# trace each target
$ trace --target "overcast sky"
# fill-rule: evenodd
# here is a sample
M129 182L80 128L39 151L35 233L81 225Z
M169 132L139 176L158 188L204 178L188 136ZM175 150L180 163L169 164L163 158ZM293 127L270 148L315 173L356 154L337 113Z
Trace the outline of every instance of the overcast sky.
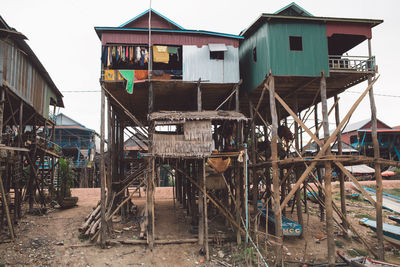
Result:
M64 91L99 91L100 63L101 45L93 26L118 26L149 8L149 0L141 1L131 1L116 0L110 1L98 0L94 1L84 0L2 0L0 14L10 26L25 34L29 40L27 41L46 69L59 89L64 95L65 109L59 110L87 127L99 131L100 115L100 93L72 93ZM400 97L398 77L396 72L399 68L400 56L398 49L400 42L398 12L400 1L345 0L325 1L300 0L295 2L315 16L383 19L385 23L373 28L372 50L377 62L381 76L375 87L378 118L392 126L400 125ZM152 8L169 18L186 29L206 30L234 34L238 34L247 27L262 13L273 13L292 1L228 0L203 0L199 1L187 0L152 0ZM367 86L365 82L341 94L341 116L343 117L359 94L355 93L364 90ZM367 97L352 117L351 122L370 118L369 102ZM368 55L366 43L353 50L349 55ZM380 95L393 95L391 97Z

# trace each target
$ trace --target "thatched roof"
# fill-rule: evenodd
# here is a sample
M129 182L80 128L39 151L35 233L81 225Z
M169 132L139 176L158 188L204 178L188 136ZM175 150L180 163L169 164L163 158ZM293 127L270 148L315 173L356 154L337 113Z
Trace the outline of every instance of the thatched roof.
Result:
M148 115L149 120L154 121L176 121L199 120L226 120L243 121L248 120L242 113L234 111L203 111L199 112L191 111L187 112L171 111L161 111L159 112L154 112Z

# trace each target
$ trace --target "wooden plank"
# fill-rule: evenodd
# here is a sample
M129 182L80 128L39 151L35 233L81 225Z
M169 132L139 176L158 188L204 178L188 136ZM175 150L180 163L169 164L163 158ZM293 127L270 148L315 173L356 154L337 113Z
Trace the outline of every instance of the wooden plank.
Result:
M331 142L335 139L337 134L349 119L350 117L363 99L369 91L373 85L379 78L381 76L377 76L365 90L359 97L350 109L339 125L325 143L321 150L317 155L315 158L320 159L323 155L328 147L330 147ZM281 208L285 207L288 202L293 196L295 192L299 187L302 182L307 178L309 174L312 170L316 166L317 162L313 162L304 172L300 178L293 186L291 190L284 200L283 200L281 204Z

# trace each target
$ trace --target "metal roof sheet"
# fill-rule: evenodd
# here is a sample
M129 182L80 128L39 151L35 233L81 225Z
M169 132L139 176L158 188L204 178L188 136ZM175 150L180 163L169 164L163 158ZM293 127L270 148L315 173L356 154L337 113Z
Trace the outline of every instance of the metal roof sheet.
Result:
M211 52L218 51L226 51L228 50L225 44L208 44L209 48L209 49Z

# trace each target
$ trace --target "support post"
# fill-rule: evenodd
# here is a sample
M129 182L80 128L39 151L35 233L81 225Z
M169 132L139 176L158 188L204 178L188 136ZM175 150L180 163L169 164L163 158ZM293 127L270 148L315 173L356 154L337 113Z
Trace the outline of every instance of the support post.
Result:
M155 166L155 161L154 157L149 158L150 168L150 173L147 177L147 188L146 192L147 220L147 241L150 248L151 249L153 248L154 244L154 228L155 224L154 217L154 184Z
M314 107L314 119L315 129L318 129L319 122L318 121L318 105L317 103ZM321 184L323 183L322 174L321 170L318 166L316 169L318 179ZM319 203L320 215L320 221L323 222L324 220L324 210L321 204L322 203ZM324 198L320 188L318 188L318 192L319 198L323 200ZM318 140L319 138L319 132L320 131L316 130L315 135ZM320 148L317 144L316 148L317 150L317 155L320 150Z
M203 192L200 190L198 190L199 195L198 200L199 218L198 237L199 241L199 245L203 245L204 243L204 203L203 198L204 200ZM198 171L197 175L198 179L198 183L202 186L203 182L203 166L202 162L198 162Z
M100 236L100 244L102 248L105 248L106 221L105 218L105 200L106 202L105 193L105 184L106 180L105 175L105 158L104 154L105 140L105 93L103 88L102 87L101 94L101 116L100 120L101 122L100 139L101 137L100 152L101 159L100 168L100 172L101 194L101 199L100 203L101 207L101 215Z
M383 195L383 191L381 171L381 167L377 160L378 160L380 156L379 147L377 136L377 122L376 107L374 97L373 87L371 87L369 93L371 112L371 118L372 124L371 133L374 151L375 166L376 186L377 186L376 193L376 219L378 246L378 253L379 259L384 260L383 230L382 207ZM368 46L369 58L373 57L372 56L371 45L371 39L368 39ZM373 76L370 73L368 76L368 84L371 85Z
M299 224L303 226L304 226L302 210L301 205L301 198L300 193L301 195L300 188L296 191L295 197L296 201L296 210L298 221ZM299 140L299 127L297 122L295 120L294 124L295 136L295 147L297 151L300 151ZM296 97L295 108L294 112L297 114L298 112L298 103L297 94L294 96ZM298 170L295 171L296 179L298 179L301 175L299 170ZM303 236L303 232L302 231L301 236Z
M206 260L208 261L210 257L209 256L209 248L208 231L208 227L207 208L207 198L206 194L203 194L204 208L204 230L205 234L204 239L205 244ZM202 165L203 186L204 193L205 191L206 193L206 183L205 164L205 158L203 158Z
M340 185L340 193L341 207L341 211L346 219L347 219L346 205L345 186L344 173L340 170L338 170L338 173ZM340 124L339 107L338 98L336 94L334 97L334 101L338 103L336 104L335 109L335 115L336 127ZM338 155L342 155L342 148L341 131L339 131L337 135ZM348 228L345 218L343 221L342 219L342 224L345 229L349 229ZM347 235L347 233L344 234Z
M333 219L332 196L332 187L331 183L332 175L332 167L330 161L325 161L325 196L326 218L326 231L327 235L328 255L328 262L329 266L335 266L335 249L334 236ZM323 121L324 139L326 143L330 135L329 130L329 123L327 102L326 81L323 72L322 74L320 85L321 99L322 111ZM329 155L330 153L330 145L324 154Z
M271 140L271 147L272 169L273 188L274 202L275 226L275 234L277 238L276 253L276 264L280 266L282 262L282 229L281 227L282 223L280 201L280 195L279 193L280 185L278 167L277 161L278 159L277 144L278 140L278 120L276 108L275 97L275 93L274 76L270 76L269 81L269 92L270 100L269 98L270 105L270 109L272 121Z
M239 86L238 84L235 88L235 111L238 112L239 112L240 107L239 104L240 104L239 101Z
M200 112L202 111L202 102L201 85L201 78L199 78L197 85L197 111Z

